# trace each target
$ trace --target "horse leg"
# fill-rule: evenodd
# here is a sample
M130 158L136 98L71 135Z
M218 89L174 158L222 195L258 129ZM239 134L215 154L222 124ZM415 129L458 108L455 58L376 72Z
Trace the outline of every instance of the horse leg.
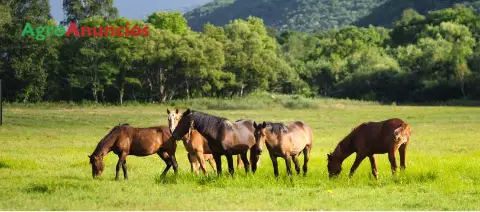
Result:
M244 165L244 163L242 163L241 156L239 153L237 156L237 168L239 169L243 167Z
M196 155L197 154L192 153L188 153L188 156L191 166L192 173L193 172L197 174L199 173L200 164L199 160Z
M366 156L362 154L357 153L356 158L351 168L349 176L353 176L354 173L360 164Z
M310 154L311 146L307 146L303 151L304 157L303 172L304 176L306 176L308 169L308 164L307 166L310 156Z
M233 155L231 154L226 154L227 161L228 165L229 172L232 177L233 177L234 173L233 159Z
M203 152L196 152L196 158L199 162L200 167L205 175L207 172L206 167L205 160Z
M115 180L119 180L119 172L123 162L122 163L121 157L122 156L120 156L116 166L116 171Z
M277 179L278 179L279 173L278 168L278 164L277 157L272 154L270 154L270 158L271 158L274 171L274 174Z
M192 161L192 157L191 159L190 153L187 153L187 157L189 162L191 166L191 172L194 172L194 167Z
M214 171L218 170L217 169L215 161L212 155L210 154L208 158L208 161L213 170Z
M239 156L241 156L242 163L243 162L246 173L248 173L250 168L250 164L247 157L247 152L243 153Z
M296 155L292 156L292 157L295 167L295 171L296 169L297 174L300 174L300 166L298 158L298 155Z
M402 144L399 149L400 159L400 168L401 170L405 170L406 168L406 151L408 143L409 142Z
M172 162L172 164L174 171L175 174L178 174L178 165L176 159L175 154L172 154L170 158Z
M123 154L121 158L123 159L121 159L122 161L122 168L124 175L124 179L128 179L128 176L126 162L126 157L128 156L127 154Z
M254 153L251 149L250 152L250 161L251 165L252 173L255 173L257 169L258 160L259 158L258 154Z
M369 156L369 158L371 165L372 173L377 181L378 179L378 173L376 165L376 159L375 154L374 156L373 154Z
M284 158L285 160L286 165L287 173L290 177L292 177L291 166L291 157L289 153L287 153Z
M213 154L214 159L217 167L217 175L220 176L222 175L222 171L221 156L220 154Z
M396 151L391 151L393 152L389 152L388 155L391 166L392 174L394 175L397 169L396 159L395 152Z
M165 162L166 166L164 170L161 175L163 177L167 176L166 175L166 174L171 167L172 165L170 158L169 158L167 153L157 153L161 159Z

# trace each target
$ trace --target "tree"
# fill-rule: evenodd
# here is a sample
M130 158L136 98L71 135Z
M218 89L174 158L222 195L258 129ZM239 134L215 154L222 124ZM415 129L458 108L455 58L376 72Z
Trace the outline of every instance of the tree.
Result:
M155 28L165 30L169 30L175 34L183 34L187 33L190 29L189 28L186 20L182 15L180 12L154 12L153 14L149 15L146 22L152 24Z
M22 30L28 21L33 27L42 26L50 26L54 27L55 23L51 18L50 13L50 6L48 0L23 0L19 1L7 1L5 5L10 13L10 17L4 20L11 20L3 25L3 32L0 36L0 56L1 61L0 74L0 78L4 79L6 91L6 98L10 100L17 100L25 102L30 101L38 101L42 99L46 86L46 82L49 70L53 69L51 61L55 61L58 54L57 48L58 44L55 40L49 37L45 37L45 40L37 40L31 36L21 36Z
M84 19L92 17L112 18L116 18L118 15L118 11L113 5L113 0L63 0L63 9L65 14L65 18L62 22L62 24L66 25L72 22L78 23Z

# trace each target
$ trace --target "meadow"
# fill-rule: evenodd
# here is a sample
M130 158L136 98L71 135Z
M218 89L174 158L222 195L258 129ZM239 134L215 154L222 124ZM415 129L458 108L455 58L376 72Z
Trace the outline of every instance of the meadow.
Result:
M227 100L223 101L195 100L173 102L168 107L192 108L231 119L249 118L259 121L267 120L281 122L296 120L306 121L314 131L314 143L307 177L296 176L290 181L286 174L284 160L279 160L280 178L276 181L268 154L262 154L259 169L256 174L245 174L244 169L237 169L233 178L228 175L226 168L222 177L211 174L204 176L191 173L183 144L178 141L177 157L180 171L177 177L170 171L165 180L159 177L165 165L156 155L145 157L128 157L129 180L114 181L116 157L112 152L105 159L105 173L97 180L93 181L87 155L92 153L97 143L115 124L126 123L140 127L167 125L166 105L140 104L128 104L121 106L58 103L26 104L5 104L3 125L0 129L0 210L480 210L480 107L383 105L372 102L324 99L310 100L270 96L263 99ZM342 175L337 179L329 180L326 166L326 154L334 149L337 143L357 125L365 121L389 119L393 117L404 119L412 128L411 142L407 151L407 169L392 177L387 155L378 155L377 160L380 179L376 181L371 177L369 160L364 160L352 179L347 176L354 159L353 155L344 162Z

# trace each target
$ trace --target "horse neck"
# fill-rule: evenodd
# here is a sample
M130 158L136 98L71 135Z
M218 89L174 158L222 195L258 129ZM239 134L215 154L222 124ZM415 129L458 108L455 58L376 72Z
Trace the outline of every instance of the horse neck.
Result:
M339 143L332 154L332 157L342 162L354 152L350 147L351 142L353 142L352 137L352 133L350 134L346 137L340 142Z
M92 156L96 156L105 155L113 148L115 142L114 136L116 135L112 135L116 132L113 132L114 130L110 133L103 139L98 143L96 148L92 154Z
M277 146L279 142L278 139L278 135L274 133L267 130L265 142L267 144L271 147Z
M201 134L203 136L208 139L211 139L218 140L218 138L222 129L224 128L223 126L224 124L222 119L222 124L221 122L218 128L212 129L209 127L200 125L195 128L195 130Z

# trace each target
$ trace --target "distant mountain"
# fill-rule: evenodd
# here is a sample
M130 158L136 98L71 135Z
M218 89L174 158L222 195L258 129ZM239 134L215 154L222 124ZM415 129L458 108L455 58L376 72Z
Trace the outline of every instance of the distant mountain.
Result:
M353 25L366 26L370 25L389 26L393 21L397 20L405 9L412 8L423 14L431 10L440 9L452 6L457 3L465 3L478 2L480 1L456 0L215 0L184 14L193 30L201 30L204 24L209 22L215 25L225 25L231 20L239 18L246 18L249 16L256 16L264 19L265 24L273 27L281 31L286 29L300 31L309 32L342 27L346 25Z

